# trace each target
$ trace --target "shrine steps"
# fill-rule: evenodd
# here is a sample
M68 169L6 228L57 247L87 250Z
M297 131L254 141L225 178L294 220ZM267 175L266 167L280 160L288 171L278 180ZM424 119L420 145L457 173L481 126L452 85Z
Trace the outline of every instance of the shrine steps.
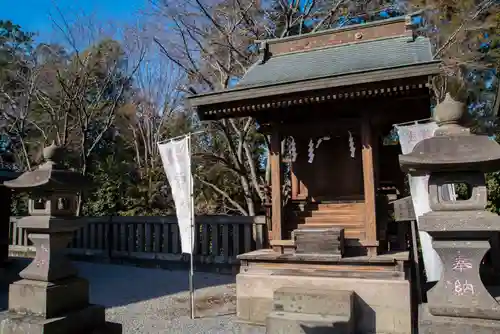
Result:
M349 225L355 225L364 224L365 220L364 217L356 216L344 215L332 212L333 213L326 213L322 212L321 214L313 213L315 212L310 212L311 216L307 216L297 215L296 221L303 224L325 224L332 223L330 224Z
M334 211L339 213L356 214L364 214L365 206L364 202L334 202L322 201L324 202L310 203L306 205L305 209L311 211Z
M310 203L302 206L296 205L293 209L290 225L300 229L305 228L324 228L328 227L337 228L343 228L346 241L346 246L356 247L364 245L365 236L365 206L363 202L321 202L319 203Z
M268 333L284 334L307 333L319 334L325 333L349 334L354 333L355 326L354 321L354 293L350 291L321 289L299 288L283 287L278 289L274 292L273 305L273 311L266 317L266 329Z

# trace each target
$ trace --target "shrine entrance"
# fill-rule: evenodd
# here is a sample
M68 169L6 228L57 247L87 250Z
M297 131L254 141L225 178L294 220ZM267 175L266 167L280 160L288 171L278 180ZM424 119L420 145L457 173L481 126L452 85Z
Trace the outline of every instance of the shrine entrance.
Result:
M285 142L284 151L280 152L283 177L281 184L289 182L291 188L287 204L283 209L283 221L280 226L282 239L292 239L292 232L297 229L335 227L344 229L347 247L367 247L371 244L383 251L387 240L387 203L403 194L405 176L399 168L398 156L401 152L397 142L387 145L394 124L429 117L430 113L428 106L430 102L427 88L422 84L406 91L367 97L363 100L354 98L327 101L323 103L289 107L285 113L258 113L256 117L261 127L262 132ZM276 245L277 235L273 226L272 237ZM360 250L352 250L359 254Z
M313 134L291 137L296 146L296 158L291 161L291 170L296 181L292 182L291 200L307 200L313 203L319 202L323 203L350 200L363 200L362 165L360 139L357 134L348 131L344 133L331 133L318 137Z

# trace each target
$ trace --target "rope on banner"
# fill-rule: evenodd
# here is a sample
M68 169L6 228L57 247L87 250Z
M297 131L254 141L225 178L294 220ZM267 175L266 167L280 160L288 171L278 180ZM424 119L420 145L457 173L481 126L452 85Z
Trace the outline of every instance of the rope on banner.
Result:
M393 124L393 127L403 126L406 125L422 123L433 121L433 118L424 118L426 119L422 119L410 121L396 124Z
M209 131L211 130L199 130L201 131L192 132L167 139L157 142L157 145L160 145L165 143L183 138L187 136L190 136L199 134L204 133Z

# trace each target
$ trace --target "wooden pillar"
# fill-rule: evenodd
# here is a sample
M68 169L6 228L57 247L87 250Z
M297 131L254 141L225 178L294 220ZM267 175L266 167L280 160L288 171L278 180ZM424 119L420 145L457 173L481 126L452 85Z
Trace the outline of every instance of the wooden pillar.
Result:
M303 200L307 200L308 196L308 189L306 184L302 180L299 180L299 199Z
M380 168L381 150L381 144L379 141L379 139L381 135L380 131L377 129L374 134L374 130L376 130L372 128L372 147L374 166L374 177L375 189L378 189L380 186Z
M294 170L294 163L292 162L290 162L290 166L291 184L291 196L292 200L296 200L298 198L299 190L299 182Z
M377 255L377 249L378 245L377 238L376 215L375 190L374 168L373 153L373 138L371 129L370 118L365 112L362 117L361 126L362 156L363 170L364 193L365 207L365 245L368 251L368 255L372 256Z
M281 136L277 129L273 129L271 136L270 168L271 168L271 188L272 216L272 240L282 240L282 219L283 215L282 208L282 177L283 179L282 166L281 141Z

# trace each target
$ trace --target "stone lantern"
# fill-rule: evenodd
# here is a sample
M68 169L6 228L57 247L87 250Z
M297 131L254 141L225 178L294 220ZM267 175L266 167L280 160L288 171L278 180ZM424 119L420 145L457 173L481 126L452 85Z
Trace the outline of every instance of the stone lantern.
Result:
M79 173L62 169L60 163L64 151L53 144L43 150L45 162L34 170L25 172L15 179L3 183L7 187L15 190L29 192L29 216L21 218L18 222L18 226L27 230L29 238L36 248L36 257L19 275L22 279L11 284L9 288L9 310L1 315L0 334L17 333L43 334L57 333L63 334L106 333L121 333L121 325L105 323L105 310L103 306L89 304L89 285L87 280L78 277L76 269L65 256L64 250L71 240L75 231L85 225L85 221L75 216L77 208L78 194L89 182Z
M486 135L474 135L464 126L467 115L466 106L447 95L444 101L436 107L435 117L439 126L434 137L421 141L410 154L400 156L400 164L403 170L415 175L429 174L429 200L432 211L420 217L419 228L432 236L434 248L443 262L443 270L440 280L427 292L427 303L421 305L419 317L420 333L500 333L500 306L484 285L480 277L480 266L485 255L490 248L490 241L497 236L500 229L500 216L486 211L487 199L487 192L484 173L500 170L500 145ZM448 201L443 199L443 189L446 184L466 183L472 196L466 200Z

